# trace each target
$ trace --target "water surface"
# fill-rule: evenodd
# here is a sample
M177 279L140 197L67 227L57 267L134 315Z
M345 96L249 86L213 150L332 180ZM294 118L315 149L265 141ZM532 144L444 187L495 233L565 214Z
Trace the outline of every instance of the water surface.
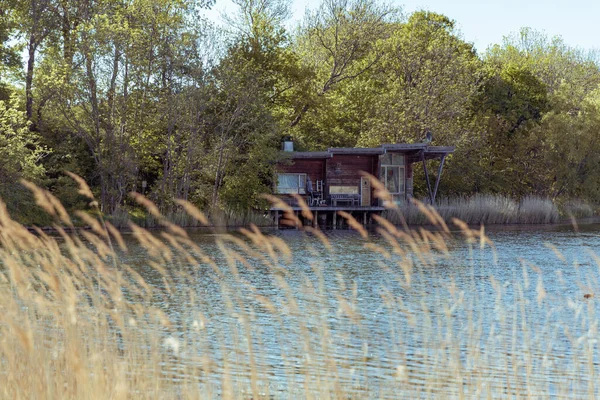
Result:
M284 241L291 250L292 260L276 250L277 261L261 259L265 249L251 246L257 254L249 254L225 235L192 230L188 234L216 264L180 262L167 266L175 275L180 270L185 278L175 280L180 295L156 300L177 326L178 339L188 344L189 353L175 363L195 362L199 352L208 353L215 366L212 373L202 379L218 389L225 365L242 387L251 376L251 362L261 374L265 391L277 397L293 397L293 388L333 379L355 396L379 398L418 395L483 396L489 393L509 396L598 395L594 380L598 364L596 320L598 300L584 298L584 293L600 294L595 251L600 248L600 225L587 225L575 229L569 226L493 228L486 233L494 245L467 242L459 231L448 242L449 254L437 250L420 257L404 243L397 252L384 237L372 231L367 241L351 230L325 231L331 250L312 235L296 230L275 230L264 232ZM123 257L150 283L161 288L161 276L147 264L148 254L129 239L130 252ZM230 248L243 255L246 262L232 261L231 254ZM412 260L410 272L406 272L407 259ZM233 237L249 242L238 232ZM193 305L188 298L190 290L194 294ZM264 303L265 298L274 309Z

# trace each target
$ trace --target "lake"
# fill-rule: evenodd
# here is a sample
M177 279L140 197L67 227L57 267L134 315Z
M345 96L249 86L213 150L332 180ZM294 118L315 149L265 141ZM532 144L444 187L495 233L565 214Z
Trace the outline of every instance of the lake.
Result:
M424 233L410 239L371 232L367 241L353 230L324 231L331 248L313 234L297 230L264 230L271 238L252 244L244 235L188 231L190 237L207 258L202 262L179 260L168 266L174 287L165 288L161 274L148 264L148 253L128 237L129 253L123 256L149 283L170 293L152 301L168 315L175 328L164 332L165 340L177 343L177 357L162 365L161 378L195 382L212 395L221 396L228 385L237 393L255 393L276 398L307 397L307 393L377 398L419 397L550 396L599 396L596 380L599 360L597 344L598 298L584 298L584 294L599 294L599 267L594 253L600 246L600 225L585 225L576 230L570 226L533 226L492 228L485 233L493 243L482 246L480 240L467 241L464 234L457 231L445 237L443 245Z

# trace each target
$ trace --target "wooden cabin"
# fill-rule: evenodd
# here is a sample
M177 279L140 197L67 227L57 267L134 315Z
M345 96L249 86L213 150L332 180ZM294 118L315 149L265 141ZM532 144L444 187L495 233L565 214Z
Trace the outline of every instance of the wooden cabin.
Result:
M303 196L312 211L383 211L385 207L381 200L376 198L370 179L364 176L365 172L378 178L390 193L394 202L401 204L413 195L413 170L420 164L425 170L430 202L434 203L444 163L446 156L454 151L454 147L432 146L426 143L404 144L386 144L373 148L330 148L326 151L312 152L293 152L293 143L286 141L283 145L283 157L277 168L277 176L275 182L274 193L289 203L294 209L298 209L292 194ZM433 186L429 179L426 160L439 158L440 162L436 180Z

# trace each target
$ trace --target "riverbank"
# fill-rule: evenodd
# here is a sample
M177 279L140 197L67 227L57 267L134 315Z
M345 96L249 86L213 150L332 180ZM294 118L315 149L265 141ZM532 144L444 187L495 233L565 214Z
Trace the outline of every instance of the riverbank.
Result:
M480 194L469 197L462 196L441 198L432 206L414 201L382 212L381 216L393 224L399 226L432 226L430 211L435 210L436 217L450 226L456 218L470 226L525 225L581 225L599 223L598 207L581 200L552 201L548 198L529 196L516 200L504 195L487 195ZM103 215L104 219L117 229L124 231L130 230L130 222L146 229L160 228L169 223L185 228L215 228L229 230L242 227L257 226L263 228L276 227L275 218L266 211L249 210L244 212L237 212L218 209L205 212L197 211L202 217L192 215L182 208L160 215L157 209L151 212L140 203L139 207L127 209L123 208L111 215ZM85 212L74 212L71 229L89 229L88 217L98 218L100 214L96 209ZM47 231L55 230L51 218L38 218L49 222L41 224L23 223L33 229L32 225L43 226L42 230ZM313 217L304 217L306 210L298 215L302 223L309 224ZM341 215L338 219L342 226L349 226ZM365 225L371 225L377 223L370 217ZM324 221L320 226L325 229L332 227ZM364 218L356 217L360 222L364 222Z
M592 216L594 217L576 218L561 218L554 222L542 224L529 223L531 224L521 223L490 224L484 225L487 231L516 230L550 230L565 227L572 227L576 230L584 230L589 226L600 225L600 216ZM203 225L195 223L187 225L177 225L184 229L190 230L227 232L249 227L250 223L246 224L226 225L215 225L217 224ZM436 230L440 227L426 221L416 224L408 224L409 228L421 227L430 230ZM88 225L77 225L79 226L69 227L61 226L61 229L70 233L81 230L92 230L92 227ZM49 233L58 231L55 226L45 226L41 227L27 226L28 230L32 232L40 230ZM147 230L159 230L164 229L164 226L157 223L150 226L137 224L135 221L133 222ZM270 219L268 224L253 224L262 229L278 229ZM131 227L125 224L118 227L117 230L123 233L131 232ZM482 224L475 224L471 223L466 225L475 229L479 228ZM347 224L343 224L337 229L353 229ZM365 226L369 229L379 226L376 222ZM320 226L321 230L332 230L332 226ZM458 229L458 227L449 221L450 230Z

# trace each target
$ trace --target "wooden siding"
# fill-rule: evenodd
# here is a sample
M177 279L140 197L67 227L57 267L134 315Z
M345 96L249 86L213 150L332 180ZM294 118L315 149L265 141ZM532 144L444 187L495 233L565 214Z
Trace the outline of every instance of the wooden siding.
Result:
M277 168L279 172L284 173L306 173L313 183L313 187L317 180L325 180L325 159L297 159L292 161L292 164L288 165L283 164L279 164Z
M378 156L354 155L334 155L331 159L328 159L326 167L327 185L360 186L360 171L367 172L376 175L375 166Z
M366 172L378 177L378 172L377 168L379 155L360 155L334 154L332 158L326 161L326 186L325 193L329 195L329 190L330 186L355 186L360 190L360 185L361 171ZM373 191L371 194L372 204L375 202Z

